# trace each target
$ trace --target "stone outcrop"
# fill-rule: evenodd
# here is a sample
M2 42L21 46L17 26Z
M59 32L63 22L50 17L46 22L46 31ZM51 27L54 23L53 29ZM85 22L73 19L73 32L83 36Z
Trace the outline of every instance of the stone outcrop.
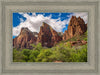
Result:
M79 17L77 18L76 16L72 16L68 26L68 30L65 31L63 35L63 40L67 40L73 37L74 36L81 35L85 33L87 29L87 23L86 25L83 19Z
M87 41L81 40L83 41L79 40L76 40L78 41L70 41L71 45L72 46L76 46L83 45L87 44Z
M51 47L55 45L57 43L62 40L62 37L59 36L57 32L53 29L52 28L52 27L47 24L43 22L43 24L40 28L40 31L38 35L37 42L38 44L39 42L43 45L41 46L47 47Z
M13 47L16 48L22 48L20 49L26 48L31 49L32 48L30 44L33 44L31 43L36 44L37 37L35 37L33 32L32 32L27 28L22 28L20 33L18 37L17 35L17 37L13 39Z

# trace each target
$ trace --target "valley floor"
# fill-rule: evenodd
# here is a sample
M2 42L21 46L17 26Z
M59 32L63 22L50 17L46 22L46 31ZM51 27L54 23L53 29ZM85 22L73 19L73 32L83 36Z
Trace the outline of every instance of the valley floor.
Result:
M15 49L13 49L13 61L16 62L87 62L87 44L80 46L74 47L76 46L71 47L71 44L68 42L65 43L67 44L59 43L59 45L57 45L51 48L45 48L41 46L41 43L39 43L39 44L35 46L36 45L32 45L34 48L32 50L28 49L19 50Z
M61 41L58 43L53 47L52 48L42 47L41 43L36 44L38 45L31 44L32 47L33 45L33 49L18 49L14 48L13 51L13 62L87 62L87 32L82 35L77 37L74 37L70 39L65 41ZM86 41L85 44L79 43L82 41ZM72 43L73 42L76 44L72 45ZM79 40L81 41L77 41L77 39Z

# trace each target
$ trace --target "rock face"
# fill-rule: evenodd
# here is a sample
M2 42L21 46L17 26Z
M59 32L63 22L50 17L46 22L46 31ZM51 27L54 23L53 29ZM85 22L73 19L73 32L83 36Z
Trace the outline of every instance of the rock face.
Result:
M63 39L63 40L67 40L73 37L79 35L77 36L84 34L87 30L87 23L86 25L83 19L79 17L77 18L76 16L72 16L71 20L70 21L68 26L68 30L65 31L64 34L61 32L56 32L52 27L47 24L43 22L43 24L40 28L40 30L39 34L36 32L32 32L27 28L22 28L20 33L18 37L17 35L17 37L13 39L13 47L15 48L19 48L24 49L22 48L27 48L31 49L32 47L31 48L30 44L38 44L39 42L43 45L41 46L47 47L51 47L55 45L57 43ZM84 43L87 43L83 41L81 41ZM71 43L73 44L76 42Z
M63 36L63 32L57 32L59 36L63 37L61 36Z
M51 47L55 45L57 43L62 40L62 39L55 30L54 30L47 24L43 22L43 24L40 28L40 31L38 35L37 42L38 44L39 42L43 45L41 46L50 47Z
M86 25L83 19L79 17L77 18L76 16L72 16L68 26L68 30L65 31L63 35L63 40L67 40L73 37L74 36L81 35L85 33L87 29L87 23Z
M33 35L36 37L38 37L38 33L37 32L33 32Z
M29 45L33 43L36 44L37 37L34 36L33 32L32 32L27 28L22 28L20 33L19 36L14 39L13 40L13 47L16 48L22 48L20 49L26 48L30 49L33 48Z
M73 41L69 42L71 43L71 46L76 46L83 45L87 44L87 41L81 40L83 41L80 40L76 40L78 41Z

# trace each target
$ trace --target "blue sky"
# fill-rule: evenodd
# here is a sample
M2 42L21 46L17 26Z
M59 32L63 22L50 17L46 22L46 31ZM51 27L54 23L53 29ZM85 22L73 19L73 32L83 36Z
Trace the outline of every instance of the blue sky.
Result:
M83 12L73 13L28 13L18 12L20 13L15 12L17 13L13 13L13 38L14 38L19 35L20 31L22 27L26 27L33 32L39 32L40 28L40 27L42 24L42 22L46 22L48 24L55 30L58 32L65 32L63 31L67 30L68 24L72 15L77 16L75 17L79 17L79 16L83 18L87 24L87 15L88 17L87 12Z

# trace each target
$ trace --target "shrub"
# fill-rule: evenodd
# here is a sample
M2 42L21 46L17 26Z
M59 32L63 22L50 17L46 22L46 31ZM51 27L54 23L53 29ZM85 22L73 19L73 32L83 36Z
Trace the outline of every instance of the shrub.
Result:
M41 50L40 54L38 55L36 61L41 62L42 60L42 62L46 60L48 63L50 61L48 57L49 56L53 53L52 52L49 48L47 49Z
M16 62L25 62L24 57L21 51L17 51L15 48L13 51L13 61Z
M39 53L39 51L37 50L33 50L29 57L29 61L34 62L35 62L36 59Z
M41 44L41 43L36 44L38 45L31 45L34 47L33 50L38 50L39 51L43 48Z
M84 45L83 47L82 45L80 49L76 50L73 52L71 52L71 54L70 61L75 62L87 62L87 45Z
M29 59L30 53L31 55L31 50L27 49L23 49L22 52L25 62L26 61L30 60Z
M32 45L34 46L33 50L28 49L24 49L21 51L22 50L13 49L13 61L16 62L52 62L56 61L69 62L87 62L87 44L82 46L72 47L71 46L70 42L64 42L67 44L65 44L61 42L55 46L51 48L43 48L40 43L35 46L36 45Z

